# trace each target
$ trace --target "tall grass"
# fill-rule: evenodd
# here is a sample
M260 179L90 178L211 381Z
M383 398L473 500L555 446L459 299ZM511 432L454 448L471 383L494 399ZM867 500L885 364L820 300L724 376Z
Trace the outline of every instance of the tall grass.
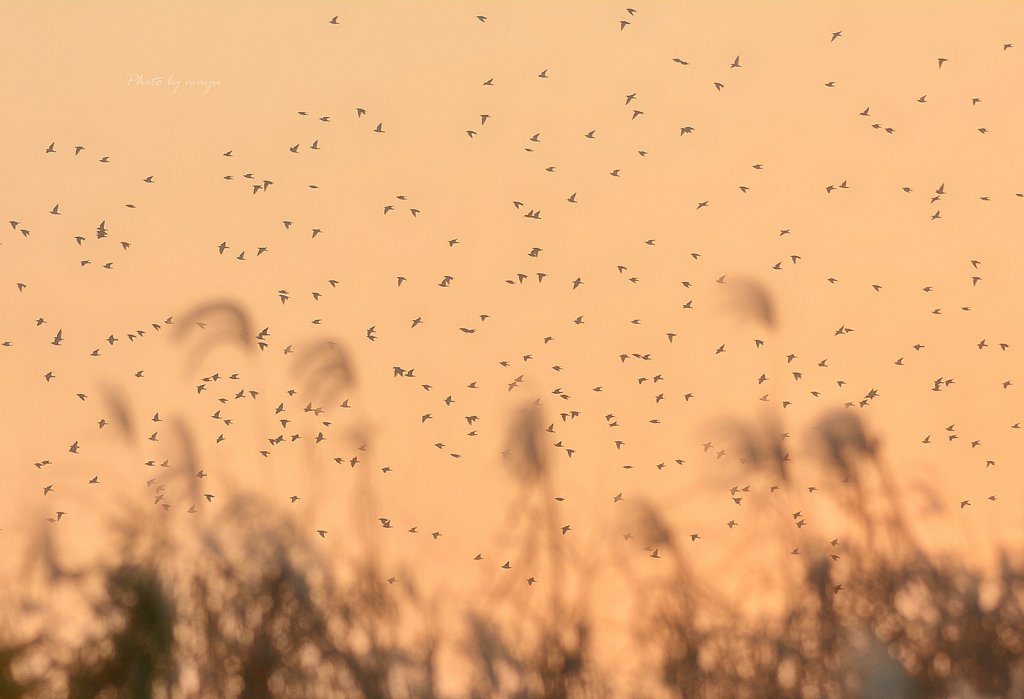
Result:
M572 599L559 584L550 586L540 611L518 611L512 601L466 609L459 639L441 634L430 622L430 605L407 583L390 584L374 556L351 553L343 566L329 560L278 506L252 496L236 497L212 516L170 533L152 519L130 517L113 531L114 553L84 569L70 570L44 542L41 567L19 588L5 592L8 621L0 643L0 697L122 698L171 697L309 698L570 697L642 696L673 697L1024 697L1024 566L1005 553L994 585L958 560L927 555L905 522L898 490L875 441L853 411L825 415L819 426L821 470L838 476L845 485L834 499L857 529L839 550L825 540L803 545L801 573L788 588L782 611L765 619L745 616L692 571L673 531L654 508L639 507L641 536L657 549L669 574L659 585L636 590L635 641L645 680L618 679L610 658L595 651L595 636L603 629L590 612L586 593ZM510 426L510 466L520 488L512 505L522 546L544 561L556 581L567 564L552 536L557 531L539 413L532 405ZM734 426L747 466L760 488L790 480L776 425ZM231 309L217 304L200 310L192 319L220 314L232 319L235 330L216 335L216 340L248 342L249 322ZM348 357L332 344L320 349L334 386L352 380ZM63 618L85 632L70 638L53 627Z

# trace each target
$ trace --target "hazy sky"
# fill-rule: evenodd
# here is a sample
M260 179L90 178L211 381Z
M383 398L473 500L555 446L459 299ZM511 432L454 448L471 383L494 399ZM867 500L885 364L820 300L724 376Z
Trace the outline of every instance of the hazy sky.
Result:
M1022 11L1017 3L636 3L555 3L5 3L0 12L0 154L0 436L3 440L0 559L13 560L21 542L62 510L52 533L68 553L93 550L108 516L132 501L171 521L204 516L232 495L254 489L294 512L305 531L326 530L325 552L369 544L405 576L436 590L555 583L525 561L507 510L519 495L501 457L516 410L539 397L548 459L567 561L609 570L617 558L645 576L657 570L625 512L639 500L661 506L695 565L715 572L724 591L744 580L734 573L747 558L785 568L789 549L845 535L833 504L842 482L817 464L810 425L847 401L877 436L923 539L964 553L1019 534L1021 377L1022 212ZM786 433L793 481L770 495L771 476L749 473L721 429L722 419L767 417ZM249 314L248 350L228 344L191 363L197 347L226 324L212 316L205 331L176 322L210 300L234 302ZM357 382L334 395L309 384L301 348L328 338L350 356ZM186 466L170 420L186 425L204 473L195 498L174 476ZM753 284L770 296L776 322L770 327L742 311L743 290ZM134 442L125 439L109 395L120 395L136 427ZM369 531L358 523L380 517L394 525ZM738 506L728 488L752 485ZM790 511L801 510L808 525L796 529Z

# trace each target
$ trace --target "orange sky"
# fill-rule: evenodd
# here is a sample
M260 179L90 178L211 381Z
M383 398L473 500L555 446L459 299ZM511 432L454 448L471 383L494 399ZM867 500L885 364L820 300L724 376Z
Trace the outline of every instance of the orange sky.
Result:
M644 575L655 573L640 541L624 542L626 502L656 502L691 546L694 564L715 573L724 591L736 589L740 559L778 564L791 547L844 534L828 500L840 483L817 467L809 428L826 410L879 391L858 413L879 436L925 541L964 553L1019 536L1020 381L1021 215L1021 47L1015 47L1024 14L1015 3L879 3L848 7L815 3L641 3L632 7L589 0L557 3L117 3L12 2L0 9L0 88L7 104L0 117L0 342L0 416L4 475L0 498L0 558L14 560L21 542L58 510L69 513L53 530L67 551L88 551L109 514L125 502L153 503L149 478L170 476L143 463L176 456L166 417L180 416L195 437L212 504L172 491L167 519L204 515L231 494L253 489L294 510L307 530L326 529L325 551L368 544L431 590L489 589L510 578L525 589L528 567L499 568L518 551L505 514L514 490L500 457L515 410L538 396L553 433L544 433L569 561L608 561L621 554ZM180 344L150 327L210 299L232 299L249 312L255 331L269 327L265 352L217 349L198 368L187 365L200 330ZM766 414L781 419L796 475L788 493L770 503L765 479L748 476L716 426L723 417ZM309 414L296 349L320 338L336 339L350 354L359 380L315 417ZM742 279L757 281L772 297L778 324L768 329L735 311L730 295ZM104 390L122 391L138 424L139 439L129 447L112 426ZM355 522L361 476L374 494L366 515L391 518L395 529L366 531ZM737 508L727 488L749 483L758 491ZM928 512L919 484L935 489L941 510ZM809 526L790 532L789 507L803 510ZM368 435L365 453L350 435L357 428ZM414 377L394 378L393 366L414 369ZM278 433L303 438L269 447ZM360 454L357 468L333 462ZM938 376L956 383L932 392Z

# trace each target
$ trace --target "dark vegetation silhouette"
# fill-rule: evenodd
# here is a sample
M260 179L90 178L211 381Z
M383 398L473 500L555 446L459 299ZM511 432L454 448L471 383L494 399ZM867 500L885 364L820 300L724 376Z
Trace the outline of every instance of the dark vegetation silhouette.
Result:
M1004 553L994 593L982 595L983 576L955 559L927 555L908 527L896 484L876 441L853 410L825 414L819 425L820 469L844 484L833 500L855 529L840 549L827 541L803 542L801 573L789 584L781 613L749 620L693 573L673 531L655 508L637 504L638 538L656 549L668 576L654 588L636 589L635 634L647 676L642 685L611 681L616 669L594 651L595 624L585 589L574 597L557 584L546 586L540 612L501 609L501 601L466 610L461 639L443 638L430 622L429 604L410 583L389 584L373 553L352 553L343 566L325 556L314 539L280 508L255 496L238 496L173 537L153 518L129 513L111 533L115 554L82 570L69 570L54 553L45 529L25 588L4 591L7 624L0 637L0 699L43 697L135 699L154 697L238 697L242 699L349 697L364 699L526 697L553 699L615 696L767 698L852 697L1024 697L1024 566ZM531 404L511 422L508 466L518 485L510 503L510 525L524 556L542 562L555 581L569 563L562 557L539 406ZM777 424L736 424L729 426L755 488L791 484ZM190 323L227 319L229 326L209 334L204 342L251 345L253 328L245 311L230 303L217 303L190 313ZM329 393L354 381L355 370L340 344L331 342L308 350L322 376L309 376L310 386ZM454 654L464 680L456 690L443 689L441 650ZM85 632L74 643L38 620L64 618ZM775 318L766 299L757 299L752 312L771 325ZM128 438L133 433L128 409L112 394ZM211 348L202 344L190 352L191 361ZM181 444L188 446L187 428L179 424ZM842 555L842 580L833 564Z

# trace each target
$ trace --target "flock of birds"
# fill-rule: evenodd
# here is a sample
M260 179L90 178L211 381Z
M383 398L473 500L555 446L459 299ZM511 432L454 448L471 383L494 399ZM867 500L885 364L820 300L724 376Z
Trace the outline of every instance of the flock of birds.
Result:
M279 395L267 394L263 387L249 382L243 370L227 370L204 374L193 384L197 415L208 415L217 424L210 459L216 459L216 446L229 439L236 421L230 407L237 401L250 401L274 426L252 452L253 459L269 459L292 443L311 441L316 449L329 440L341 414L355 406L348 399L330 404L315 404L294 387ZM630 440L615 430L636 417L599 409L599 399L611 377L576 389L594 398L559 385L542 400L532 391L568 368L569 360L546 368L544 378L532 367L536 352L527 352L514 359L502 358L495 361L507 376L499 381L503 394L530 394L528 399L549 408L554 403L558 419L544 426L540 437L552 457L569 462L578 454L593 455L594 448L571 441L569 428L576 419L589 420L593 414L609 431L608 447L619 453L628 453ZM83 275L89 269L111 271L132 264L132 239L104 220L90 222L91 233L80 232L85 223L58 200L46 211L20 210L9 218L9 236L2 244L32 243L39 234L67 236L66 245L80 252L78 264ZM42 314L33 321L36 334L0 322L0 334L18 334L21 342L36 347L45 343L63 352L83 352L91 357L105 356L174 332L182 332L181 322L191 323L209 334L222 319L203 317L182 321L180 312L174 315L158 314L141 326L107 331L90 338L66 336L60 320ZM461 434L430 433L423 446L460 460L464 453L450 445L461 439L478 437L484 423L470 395L488 382L473 380L459 386L437 384L414 369L416 347L411 342L404 349L411 364L391 367L389 379L403 382L431 396L436 408L406 417L422 426L437 420L443 411L463 411L456 422L464 425ZM640 398L648 405L688 404L701 398L694 391L662 388L676 385L671 367L659 361L663 349L677 343L687 334L678 328L666 328L658 345L625 352L609 346L588 346L587 353L607 356L609 363L643 367L643 374L630 380L639 391L654 390ZM849 410L865 409L885 391L871 386L864 394L848 395L842 391L847 382L841 377L828 377L829 360L826 356L802 363L800 353L790 352L784 355L785 377L766 367L755 379L760 401L786 410L797 400L795 391L785 400L761 392L763 384L776 385L787 379L795 386L814 372L815 382L827 380L836 387L831 393L821 385L799 392L808 399L841 397L839 404ZM540 349L556 341L557 334L600 320L571 311L573 295L582 287L602 283L582 275L558 270L533 270L491 280L495 286L543 286L545 297L562 308L550 321L551 331L537 340ZM58 501L60 509L49 509L47 520L64 527L76 508L88 507L88 502L61 501L62 482L47 477L57 462L78 458L95 440L95 434L80 434L60 447L39 447L48 455L31 465L38 473L39 488L31 494L45 502ZM202 507L214 507L219 494L198 488L201 498L197 503L171 499L159 468L173 466L170 459L151 458L143 463L147 473L139 478L154 506L170 513L198 513ZM84 383L68 381L58 365L37 377L41 385L55 384L59 390L68 390L92 412L96 431L116 429L124 417L111 414L111 404L70 386ZM709 277L710 285L687 279L679 282L680 297L673 304L676 315L670 321L683 327L689 314L709 297L701 295L711 285L730 286L731 276L717 273ZM104 167L118 168L117 160L89 144L54 142L39 145L39 159L94 158ZM208 249L211 259L229 258L246 263L273 254L274 245L240 242L229 235ZM929 311L934 315L972 312L971 290L987 283L984 260L964 259L961 283L966 289L957 308L937 306ZM402 193L379 205L379 216L389 219L402 216L418 220L431 213L431 203ZM245 168L218 176L231 187L240 182L253 197L270 197L278 186L273 179ZM301 337L290 343L276 343L276 330L269 325L245 339L258 352L289 357L300 352ZM741 526L742 503L755 486L737 483L722 493L723 501L735 510L721 519L720 526L728 532ZM377 139L390 137L384 117L374 118L368 105L353 105L349 116L353 124ZM5 307L27 303L35 290L8 267L4 273ZM379 512L379 527L440 541L446 531L398 520ZM373 449L366 443L358 445L353 454L332 457L337 464L352 468L374 468L382 474L394 474L394 466L364 461ZM497 115L467 108L465 138L476 144L483 140ZM448 342L454 348L460 336L474 335L501 318L501 307L452 328ZM974 449L984 447L982 438L961 433L953 421L940 434L920 435L920 444L950 444L962 438ZM952 194L943 182L934 182L923 196L930 207L925 215L939 227L944 203ZM648 116L637 92L607 97L621 102L623 122L632 123ZM543 205L509 197L507 215L538 222L545 221ZM869 105L849 116L852 121L896 138L901 130L875 117ZM735 457L724 444L712 439L693 446L696 453L714 461ZM972 340L980 352L1012 353L1017 349L1003 337L985 337ZM806 255L795 253L781 259L767 261L764 267L767 275L804 263ZM294 117L327 129L342 118L298 109ZM385 331L372 324L364 330L359 353L372 352ZM314 304L326 299L343 281L332 277L307 294ZM298 157L304 152L324 150L318 137L310 141L281 146L282 151ZM858 185L849 178L820 185L828 197L840 196ZM456 275L425 269L438 289L455 289L458 281ZM546 141L543 131L524 134L523 152L535 155ZM275 285L272 296L281 309L295 305L300 295ZM164 435L164 419L158 411L147 418L153 427L145 439L156 444ZM557 198L571 208L590 204L582 190L561 192ZM643 283L640 275L627 264L617 264L614 271L633 288ZM420 292L409 283L416 269L390 280L395 289L412 296ZM885 361L902 368L927 345L917 342L905 353ZM678 126L678 139L701 139L703 125L685 123ZM954 375L935 376L929 390L942 393L957 384ZM742 53L722 62L725 75L748 69ZM631 32L639 11L628 7L618 25L619 32ZM710 198L684 203L694 212L714 211L717 202ZM629 499L629 492L609 483L608 502L615 505ZM733 348L728 341L705 348L708 363ZM226 168L233 169L238 148L226 143L220 155ZM523 253L528 260L544 259L544 243L525 245ZM727 77L708 83L708 99L730 88ZM296 215L273 223L291 236L299 229ZM106 483L97 473L74 476L90 487L101 489ZM677 456L654 464L657 471L683 466L688 460ZM839 29L821 37L822 44L832 45L849 40ZM640 549L653 560L664 557L658 546L640 540ZM600 130L581 125L577 138L592 141L601 138ZM160 188L161 176L140 173L137 180L149 187ZM558 81L557 67L537 70L536 80ZM797 531L811 525L800 509L790 514ZM479 82L479 90L501 90L500 80L489 76ZM409 333L429 323L423 314L407 319ZM282 493L282 503L295 504L308 497L306 493ZM560 536L571 537L581 524L566 522L559 525ZM303 232L311 241L326 235L323 227L308 226ZM663 58L685 72L691 61L676 55ZM830 332L835 338L861 330L843 323ZM509 571L515 567L513 558L499 555L494 565ZM769 342L762 336L749 338L755 352L764 349ZM440 245L452 250L461 245L460 235L452 235ZM749 167L758 174L771 171L771 163L753 162ZM466 559L491 562L492 556L470 550ZM963 497L958 503L960 510L978 505L977 498ZM829 276L817 281L826 288L842 283L837 276ZM659 244L658 237L644 237L638 244L654 249ZM526 571L521 580L530 587L538 582L538 575ZM125 379L145 379L145 369L131 369ZM922 198L918 187L901 186L902 194ZM1002 390L1009 391L1016 387L1012 375L1001 380ZM799 237L797 232L788 228L777 230L778 238ZM210 475L204 466L192 474L200 483ZM318 526L310 534L326 539L332 531ZM624 167L607 170L607 177L625 177ZM756 287L758 294L772 295L771 282ZM929 104L928 94L906 98L921 105ZM15 348L15 340L0 336L2 349ZM703 254L694 250L687 261L700 265ZM768 497L783 489L781 482L768 485ZM947 58L937 56L935 70L946 70ZM342 25L346 21L339 15L325 20L331 25ZM972 106L981 104L985 98L973 95L966 98ZM1007 420L1006 429L1019 430L1022 422ZM828 90L842 89L836 80L822 84ZM309 321L314 326L330 325L321 316ZM544 173L559 173L559 165L543 166ZM801 489L813 496L819 487L805 484ZM752 189L748 184L738 184L737 189L744 196ZM702 540L701 531L689 533L691 543ZM996 467L997 459L985 458L984 468ZM652 151L640 148L636 156L646 159ZM651 425L662 424L661 416L644 420ZM935 290L928 284L918 292L926 296ZM995 48L1005 52L1014 49L1011 42ZM874 293L883 293L883 284L871 284ZM474 20L486 25L490 18L480 14ZM976 130L983 137L990 130L982 124ZM21 207L10 201L4 203L12 212ZM303 186L314 191L322 185L310 182ZM494 456L496 460L511 455L508 449ZM995 503L997 494L985 494L982 498ZM628 541L638 537L626 531L621 536ZM993 197L984 194L977 199L988 203ZM644 322L638 317L629 322L636 327ZM670 274L666 268L648 274ZM838 548L839 540L832 537L831 545ZM252 314L258 318L262 309L255 308ZM799 546L790 553L801 555ZM637 467L628 462L623 469ZM561 504L567 497L555 497Z

